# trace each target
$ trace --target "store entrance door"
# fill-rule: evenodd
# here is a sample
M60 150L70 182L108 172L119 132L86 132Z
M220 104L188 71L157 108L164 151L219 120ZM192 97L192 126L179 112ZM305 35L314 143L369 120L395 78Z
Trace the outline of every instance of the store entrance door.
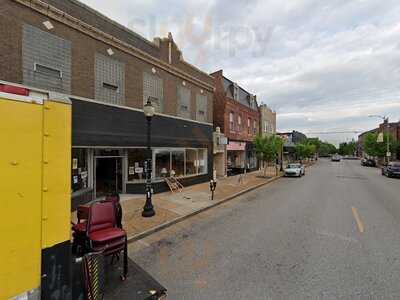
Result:
M122 163L122 157L95 157L95 178L94 182L95 186L95 197L97 198L102 197L108 194L117 192L118 193L122 193L123 188Z

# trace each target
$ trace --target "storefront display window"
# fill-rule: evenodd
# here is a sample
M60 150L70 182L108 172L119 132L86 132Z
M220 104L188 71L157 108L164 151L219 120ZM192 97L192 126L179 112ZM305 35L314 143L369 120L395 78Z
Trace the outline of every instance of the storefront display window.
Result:
M89 187L89 180L88 171L89 167L88 162L88 149L74 148L72 150L72 157L71 164L72 162L71 171L71 186L72 192L76 192L85 189Z
M207 149L195 149L173 148L171 149L153 149L153 172L152 176L154 180L162 180L167 177L175 176L176 177L193 176L207 173L208 169L207 168L208 163L207 159ZM127 162L127 182L136 182L140 183L145 181L144 166L144 162L147 157L147 150L144 148L140 148L136 149L129 149L127 152L128 157Z
M206 149L199 149L198 152L198 173L201 174L207 173L207 153Z
M195 149L186 149L186 175L196 175L197 173L197 150Z
M155 150L155 177L158 178L162 178L169 177L170 175L170 165L171 161L170 152L169 150Z
M128 181L131 182L144 182L145 180L144 167L144 163L147 157L147 150L143 148L140 148L136 149L129 149L128 152Z
M180 177L185 175L185 154L184 150L175 150L171 152L171 161L172 165L171 172L171 176L173 176Z

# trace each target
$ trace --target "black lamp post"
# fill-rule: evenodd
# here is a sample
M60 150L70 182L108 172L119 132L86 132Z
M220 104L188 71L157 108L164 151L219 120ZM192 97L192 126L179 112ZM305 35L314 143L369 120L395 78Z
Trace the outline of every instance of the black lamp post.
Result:
M151 139L151 124L152 118L155 113L155 109L149 98L146 104L145 104L143 109L147 122L147 158L144 165L145 169L146 183L146 189L145 187L146 195L146 200L145 204L143 208L142 215L144 217L151 217L155 215L155 212L152 203L152 189L151 184L152 162Z

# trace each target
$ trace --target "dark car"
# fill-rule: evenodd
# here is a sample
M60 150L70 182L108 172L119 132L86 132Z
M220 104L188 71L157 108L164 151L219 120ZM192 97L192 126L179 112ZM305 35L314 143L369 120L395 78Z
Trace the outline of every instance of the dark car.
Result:
M400 177L400 162L391 162L386 165L382 167L382 175L389 177Z
M372 167L376 167L376 163L375 160L371 159L369 159L363 158L361 161L361 165L364 166Z

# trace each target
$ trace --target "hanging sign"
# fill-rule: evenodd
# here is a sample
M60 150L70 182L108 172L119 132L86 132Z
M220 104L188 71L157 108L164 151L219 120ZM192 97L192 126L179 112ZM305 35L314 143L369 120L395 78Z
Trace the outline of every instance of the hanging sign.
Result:
M128 173L130 175L134 175L135 173L135 167L131 166L129 166Z
M77 158L73 158L72 163L72 169L76 170L78 167L78 159Z

